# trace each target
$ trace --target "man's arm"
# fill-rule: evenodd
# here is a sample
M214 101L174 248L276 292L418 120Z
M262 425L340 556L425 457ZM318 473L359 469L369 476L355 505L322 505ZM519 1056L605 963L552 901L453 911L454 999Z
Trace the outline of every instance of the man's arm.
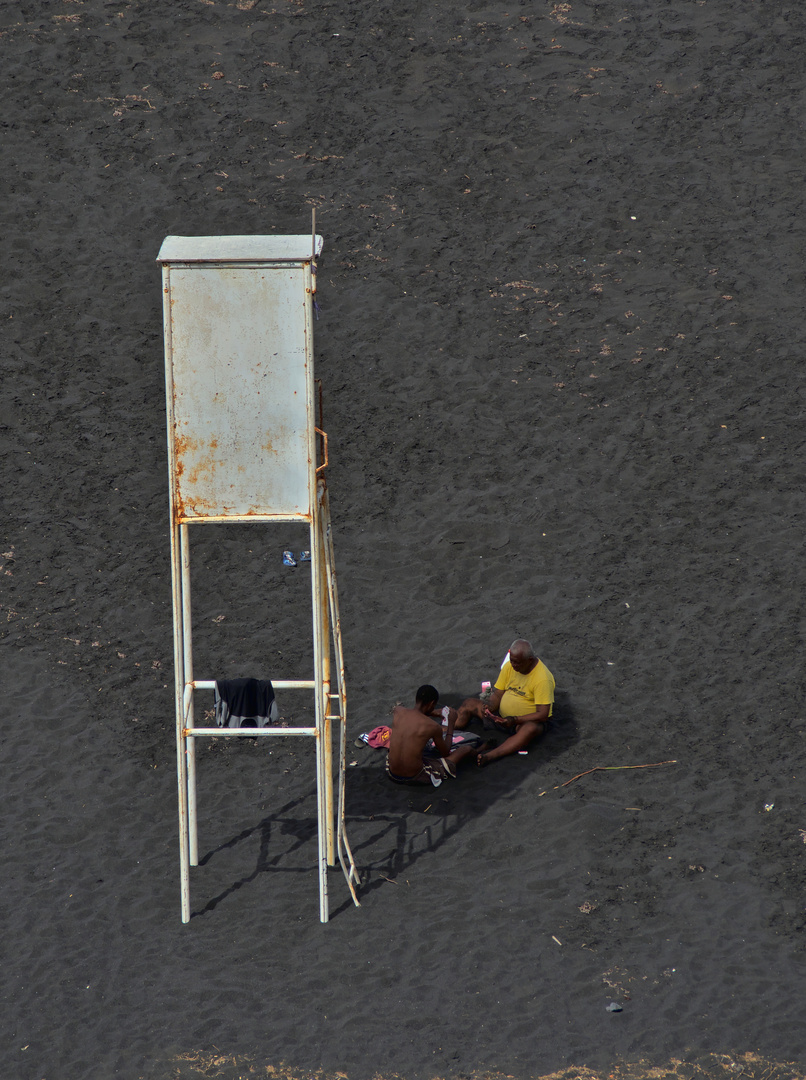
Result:
M544 705L536 705L534 712L528 714L512 717L506 717L502 719L514 720L519 725L526 722L544 722L549 719L550 705L546 704Z
M458 714L457 710L447 706L443 708L441 713L443 725L447 719L447 725L443 728L444 734L444 738L448 746L452 749L452 739L455 725L458 718Z
M495 688L492 692L487 704L487 707L491 713L498 714L498 709L504 693L504 689Z
M449 729L448 733L444 733L441 724L435 722L435 730L431 737L438 752L441 757L448 757L452 750L452 726L449 722Z
M452 746L452 738L455 725L459 715L456 709L446 706L440 708L436 708L428 715L439 723L445 738L449 746Z

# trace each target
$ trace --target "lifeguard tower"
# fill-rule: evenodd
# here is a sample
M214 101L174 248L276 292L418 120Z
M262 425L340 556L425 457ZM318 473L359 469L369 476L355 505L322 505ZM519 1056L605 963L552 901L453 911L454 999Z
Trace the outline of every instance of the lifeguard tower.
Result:
M189 867L198 865L195 741L203 737L306 737L315 739L320 920L329 919L327 868L339 860L356 906L355 885L360 883L345 831L346 690L332 537L325 473L329 451L314 377L313 328L316 260L323 246L314 229L312 235L264 236L166 237L156 260L162 265L170 500L175 688L182 922L190 921ZM194 725L194 691L214 689L215 679L196 680L193 665L189 525L302 522L309 524L312 579L313 674L310 680L271 679L275 689L314 693L314 727L201 728ZM332 724L337 724L337 798L334 803Z

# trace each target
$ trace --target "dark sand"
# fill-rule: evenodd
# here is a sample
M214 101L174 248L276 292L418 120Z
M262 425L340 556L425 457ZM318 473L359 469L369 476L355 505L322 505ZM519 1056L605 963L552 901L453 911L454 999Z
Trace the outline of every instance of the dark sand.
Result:
M804 893L806 882L803 492L804 11L780 0L646 0L634 3L387 3L18 0L2 10L4 212L2 627L4 667L1 1074L11 1080L267 1076L272 1070L429 1080L499 1072L520 1080L542 1075L802 1077L806 1063ZM207 744L200 752L202 866L192 872L192 923L180 924L160 275L154 259L165 234L306 233L313 205L323 238L316 348L333 464L329 470L350 700L349 833L366 883L356 910L338 870L331 875L332 922L318 924L312 754L307 744ZM475 691L517 634L530 638L558 679L557 722L538 749L430 792L410 793L385 783L381 755L351 744L426 679L449 696ZM306 546L303 530L236 527L196 530L194 551L197 675L309 673L308 567L282 568L281 549ZM584 769L673 760L672 767L593 774L558 788Z

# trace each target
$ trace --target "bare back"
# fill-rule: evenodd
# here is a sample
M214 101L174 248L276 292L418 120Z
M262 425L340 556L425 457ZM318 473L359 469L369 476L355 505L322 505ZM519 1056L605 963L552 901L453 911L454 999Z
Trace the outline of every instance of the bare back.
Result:
M393 712L388 763L390 771L401 776L414 776L422 767L423 752L428 741L433 738L440 754L447 756L449 748L444 741L442 728L440 724L416 709L397 706Z

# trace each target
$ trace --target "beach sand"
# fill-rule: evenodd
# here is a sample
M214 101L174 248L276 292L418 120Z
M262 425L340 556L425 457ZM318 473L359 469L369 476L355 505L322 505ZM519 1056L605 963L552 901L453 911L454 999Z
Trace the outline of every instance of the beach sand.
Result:
M4 84L3 516L0 628L3 639L2 1073L11 1080L267 1076L467 1080L471 1077L744 1077L779 1080L805 1076L806 713L803 670L803 12L782 2L555 3L313 4L307 0L19 1L0 15ZM349 706L348 832L364 882L356 909L339 870L330 874L331 922L318 923L313 752L307 742L205 743L199 750L201 864L192 874L192 921L180 924L161 287L156 255L165 234L307 233L313 206L325 245L320 265L315 369L322 382ZM281 550L308 547L302 527L221 526L192 531L197 677L310 675L309 566L282 567ZM516 635L528 638L557 678L558 704L549 734L529 752L430 791L398 790L383 778L383 754L353 744L426 681L453 702L491 678ZM281 697L284 716L303 718L305 704Z

